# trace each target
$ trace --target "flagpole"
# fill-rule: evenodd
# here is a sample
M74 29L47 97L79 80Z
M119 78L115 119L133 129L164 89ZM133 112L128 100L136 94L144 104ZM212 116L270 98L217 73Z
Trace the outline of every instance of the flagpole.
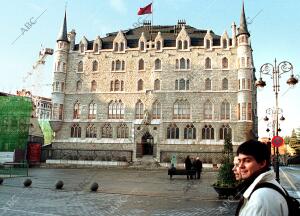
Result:
M153 2L155 1L153 0L152 0L151 4L152 2L152 11L151 16L152 14L151 26L150 39L152 42L152 35L153 31L152 30L154 25L153 20L154 6Z

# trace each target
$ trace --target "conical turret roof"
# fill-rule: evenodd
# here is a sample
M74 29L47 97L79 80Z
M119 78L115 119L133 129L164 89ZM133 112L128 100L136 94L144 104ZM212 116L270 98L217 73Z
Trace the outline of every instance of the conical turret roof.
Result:
M64 20L59 33L58 35L57 42L60 41L70 42L68 41L67 32L67 21L66 16L66 12L65 10Z

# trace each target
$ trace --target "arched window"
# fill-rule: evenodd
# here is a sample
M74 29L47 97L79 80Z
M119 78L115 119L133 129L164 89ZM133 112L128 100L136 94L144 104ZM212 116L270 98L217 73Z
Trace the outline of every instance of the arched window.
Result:
M97 83L94 79L91 83L91 92L95 92L97 88Z
M124 81L121 81L121 87L120 91L124 91Z
M74 104L73 113L73 119L80 119L81 111L80 103L78 101Z
M204 119L208 120L212 120L213 108L212 104L209 100L205 102L204 107Z
M160 80L158 79L157 78L154 82L154 90L160 90Z
M186 62L186 69L190 69L191 68L190 63L190 59L187 59Z
M180 69L186 69L186 63L185 65L186 62L184 58L181 58L180 61Z
M125 62L126 61L122 60L121 70L124 71L125 69Z
M171 124L167 127L167 139L179 139L179 129L175 123Z
M202 127L202 139L214 139L214 128L210 125L205 125L203 129Z
M93 125L95 124L88 124L88 126L86 128L86 138L96 138L97 136L97 130L95 126Z
M162 42L158 41L156 43L156 48L157 50L161 50L161 43Z
M188 101L186 100L176 100L173 106L173 119L189 119L190 117L190 105Z
M114 91L120 91L120 84L119 80L115 80Z
M81 60L78 64L78 68L77 71L79 72L83 72L83 63Z
M221 120L229 120L230 118L230 105L227 101L223 101L221 105Z
M222 40L223 44L223 48L226 49L228 47L227 43L227 39L224 39Z
M116 65L115 69L116 71L120 71L121 69L121 62L122 61L118 60L116 61Z
M97 104L92 101L89 105L88 119L95 119L96 118L97 108Z
M135 118L138 119L143 119L144 111L144 104L139 100L135 105Z
M138 86L137 90L139 91L143 90L143 81L141 78L138 82Z
M128 138L129 136L129 130L126 124L123 123L119 125L117 129L117 138Z
M252 104L250 103L248 103L247 112L247 120L252 120Z
M184 129L184 139L196 139L196 129L193 124L190 125L189 123Z
M183 49L188 49L188 41L186 40L184 40L183 45L184 43Z
M92 70L93 71L98 71L98 62L97 61L93 61Z
M145 50L145 44L142 40L140 43L140 50L143 51Z
M76 91L81 91L82 89L82 81L78 80L80 81L77 81L76 86Z
M103 138L112 138L112 135L113 131L111 125L109 123L105 123L102 128L101 133L102 131L101 136Z
M250 68L251 68L252 64L250 57L247 57L247 67Z
M222 90L228 90L228 79L226 78L225 77L222 81Z
M112 61L112 64L111 71L115 71L115 61Z
M161 105L159 101L155 101L152 105L152 119L160 119L161 117Z
M205 90L212 90L211 83L211 79L207 78L205 80Z
M94 46L94 52L98 52L99 51L99 47L98 43L95 43Z
M124 109L125 111L124 105L121 100L117 101L112 101L109 103L108 110L108 118L111 119L123 119L124 117Z
M155 70L161 70L161 60L160 59L156 59L155 62Z
M231 138L232 134L232 130L229 125L223 125L220 129L219 134L219 138L222 140L226 138L226 136L230 136Z
M140 59L138 63L138 70L144 70L145 69L144 66L144 60L142 59Z
M180 79L179 84L179 90L185 90L185 80L184 79Z
M178 49L180 49L181 51L182 47L182 41L180 39L178 42Z
M79 124L73 124L71 128L71 137L74 138L80 138L81 136L81 126L80 128Z
M222 60L222 68L224 69L228 69L228 60L225 56Z
M179 69L179 60L177 59L176 58L175 69Z
M205 69L211 69L211 60L208 56L205 60Z

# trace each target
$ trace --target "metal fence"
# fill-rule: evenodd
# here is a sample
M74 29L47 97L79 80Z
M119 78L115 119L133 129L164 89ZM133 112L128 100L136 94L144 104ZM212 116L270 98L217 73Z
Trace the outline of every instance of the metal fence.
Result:
M0 164L0 177L6 178L9 177L15 177L28 176L28 164L26 163L3 163L5 164Z
M189 156L194 158L199 157L200 159L203 163L207 163L218 164L223 163L225 155L224 152L185 152L167 151L161 151L160 156L160 162L170 162L173 155L177 155L176 156L177 163L184 163L185 158L189 155Z
M45 162L47 159L66 160L78 160L99 161L114 161L131 162L132 160L132 156L133 152L130 150L94 150L72 149L42 149L42 151L41 162Z

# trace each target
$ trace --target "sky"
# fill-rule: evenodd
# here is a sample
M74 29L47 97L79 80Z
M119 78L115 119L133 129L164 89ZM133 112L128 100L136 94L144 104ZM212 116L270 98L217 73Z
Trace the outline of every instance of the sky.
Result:
M65 7L67 8L68 31L76 29L76 44L84 36L89 40L94 40L97 36L104 37L106 33L133 28L139 21L145 18L150 20L151 16L137 16L138 8L148 5L152 0L72 0L67 1L57 0L2 0L0 10L0 21L2 49L0 53L1 67L0 91L13 93L24 88L32 89L34 94L50 97L53 72L53 56L49 56L45 59L45 63L32 71L32 67L38 59L38 55L41 47L55 48L57 36L63 19ZM300 0L245 0L245 11L250 33L257 79L259 76L260 67L265 63L274 64L275 57L278 63L285 61L291 62L294 67L294 75L300 75L300 42L299 38L300 28L299 19ZM239 25L242 4L242 0L153 0L153 25L175 25L180 18L186 20L187 24L200 29L210 29L220 36L226 31L231 35L231 24L234 22ZM299 112L300 102L300 83L291 89L286 83L290 73L281 75L280 82L279 105L286 120L280 123L281 136L290 135L293 128L300 127L300 116ZM263 120L267 108L274 108L275 102L275 95L272 89L272 81L269 76L264 75L263 78L268 86L257 92L258 104L259 137L267 137L271 136L266 130L268 126ZM39 86L31 86L30 83L39 83ZM34 75L28 76L31 72Z

